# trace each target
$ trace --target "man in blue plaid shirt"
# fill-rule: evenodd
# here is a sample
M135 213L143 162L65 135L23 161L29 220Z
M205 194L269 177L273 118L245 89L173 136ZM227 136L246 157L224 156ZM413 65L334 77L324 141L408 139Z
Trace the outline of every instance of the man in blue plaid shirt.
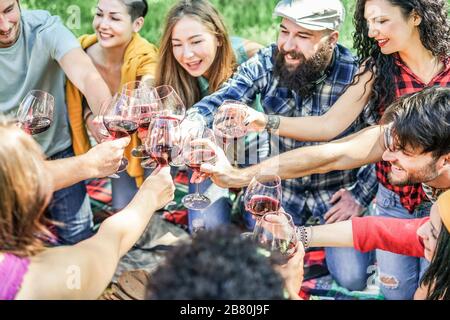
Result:
M303 116L318 116L327 112L351 82L358 68L356 60L349 50L337 43L339 34L338 29L344 18L344 8L339 0L324 1L310 0L279 1L274 14L282 17L277 44L263 49L251 59L241 65L234 75L215 93L206 97L192 107L188 113L198 112L204 117L208 125L211 126L215 112L224 100L238 100L251 105L257 94L261 94L261 102L266 114L296 117ZM332 223L360 215L373 199L377 190L377 181L373 165L368 165L359 169L318 174L302 178L283 181L283 208L293 216L294 222L298 225L304 224L310 215L319 218L322 223ZM326 252L328 268L339 284L351 290L361 290L366 287L367 267L370 263L371 255L357 252L353 249L327 248ZM276 137L277 152L283 152L304 146L318 144L313 142L299 142L288 138ZM363 119L359 119L339 137L359 131L365 126ZM268 121L268 129L277 129L276 116L274 121Z

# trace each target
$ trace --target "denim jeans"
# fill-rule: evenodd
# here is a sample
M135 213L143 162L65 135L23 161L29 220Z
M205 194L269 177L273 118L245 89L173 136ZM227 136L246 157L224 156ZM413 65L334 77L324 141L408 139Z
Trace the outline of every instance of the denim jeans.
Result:
M62 224L56 226L57 236L57 244L64 245L69 245L77 243L93 235L93 214L91 209L90 202L85 183L86 182L82 181L69 187L54 192L52 200L48 208L48 211L51 219ZM72 147L53 155L48 159L52 160L74 157Z
M136 184L135 178L129 176L126 170L122 172L116 174L118 174L120 178L111 178L112 200L112 206L115 211L121 210L129 204L136 194L139 189ZM144 170L144 178L147 178L151 174L152 170Z
M353 248L334 248L330 247L325 249L326 261L328 269L334 280L341 286L353 291L359 291L366 288L368 278L371 274L370 267L374 261L374 252L363 253ZM254 227L256 221L250 213L244 210L244 219L246 228L251 231ZM304 213L305 217L312 215L306 207L305 208ZM244 208L243 203L240 208Z
M374 261L374 252L363 253L353 248L337 248L327 247L325 249L326 261L328 269L334 280L341 286L352 291L360 291L365 289L367 285L368 279L371 274L371 267Z
M412 299L419 285L421 278L430 264L423 258L412 257L396 254L381 250L376 250L376 257L379 269L381 290L386 299L391 300L407 300ZM421 218L429 215L431 204L427 202L424 203L411 214L403 207L397 194L389 190L380 184L378 190L376 199L377 201L376 214L380 216L408 219Z
M188 209L188 226L191 233L197 229L213 229L219 226L231 223L231 209L232 205L228 195L228 189L224 189L217 186L209 179L208 179L199 184L199 192L204 194L209 197L212 201L210 206L202 210L196 210ZM196 184L189 183L189 194L196 192ZM189 169L188 173L189 181L192 175L192 170Z

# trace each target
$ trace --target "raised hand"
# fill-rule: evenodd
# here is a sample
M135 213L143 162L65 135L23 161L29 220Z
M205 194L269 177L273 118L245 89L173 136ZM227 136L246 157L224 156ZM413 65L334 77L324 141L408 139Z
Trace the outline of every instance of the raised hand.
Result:
M247 111L247 116L244 121L244 125L248 128L249 131L258 132L260 132L264 131L267 123L267 116L263 113L256 110L252 108L248 108Z
M92 148L84 155L85 157L86 167L88 170L92 170L92 177L96 178L100 178L105 177L112 174L116 172L120 165L124 150L130 141L130 137L124 137L124 138L108 141L98 144Z

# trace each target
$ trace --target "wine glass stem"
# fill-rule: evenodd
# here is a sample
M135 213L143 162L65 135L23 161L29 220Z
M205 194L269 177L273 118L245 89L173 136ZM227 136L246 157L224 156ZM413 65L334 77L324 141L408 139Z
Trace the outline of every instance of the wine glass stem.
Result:
M200 195L199 184L201 183L196 183L196 194L199 195Z
M234 167L237 167L238 166L237 159L237 139L235 138L233 142L233 157Z

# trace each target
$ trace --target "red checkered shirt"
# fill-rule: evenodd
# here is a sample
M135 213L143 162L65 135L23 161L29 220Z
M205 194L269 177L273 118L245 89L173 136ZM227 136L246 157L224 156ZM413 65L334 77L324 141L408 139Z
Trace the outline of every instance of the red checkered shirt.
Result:
M399 68L400 74L395 77L396 89L396 97L398 98L404 95L420 91L424 88L434 86L450 87L450 57L447 57L444 61L445 69L437 75L427 84L420 80L403 62L397 54L396 59L396 63ZM385 187L399 195L402 204L411 214L416 207L420 205L423 200L426 199L426 195L423 190L421 184L417 184L400 187L391 184L388 179L388 174L391 170L391 166L389 162L382 161L377 163L377 178ZM384 113L384 108L380 108L380 114Z

